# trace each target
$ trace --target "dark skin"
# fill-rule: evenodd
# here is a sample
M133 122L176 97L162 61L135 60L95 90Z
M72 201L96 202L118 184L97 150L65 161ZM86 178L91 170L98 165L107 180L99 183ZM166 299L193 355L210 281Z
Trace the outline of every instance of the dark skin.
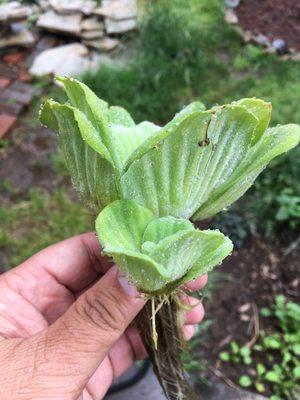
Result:
M129 285L116 266L100 255L101 251L98 241L94 233L88 233L65 240L49 247L38 253L17 267L0 276L0 398L22 400L99 400L103 398L113 380L127 370L135 360L145 357L146 353L136 330L131 323L145 303L142 297L133 286ZM194 306L187 315L184 330L187 339L191 338L198 323L202 320L204 313L202 305L194 298L188 296L184 301ZM204 276L187 285L190 290L200 290L206 283L208 277Z

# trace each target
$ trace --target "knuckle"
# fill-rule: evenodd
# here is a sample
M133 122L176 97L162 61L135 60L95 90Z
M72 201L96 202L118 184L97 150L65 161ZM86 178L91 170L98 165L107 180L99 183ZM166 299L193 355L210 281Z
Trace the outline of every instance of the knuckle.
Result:
M102 330L106 331L111 332L119 333L125 329L126 325L126 318L124 310L121 305L119 300L114 296L114 294L107 291L102 290L98 290L96 295L94 294L91 295L87 292L82 302L78 305L77 310L83 318Z

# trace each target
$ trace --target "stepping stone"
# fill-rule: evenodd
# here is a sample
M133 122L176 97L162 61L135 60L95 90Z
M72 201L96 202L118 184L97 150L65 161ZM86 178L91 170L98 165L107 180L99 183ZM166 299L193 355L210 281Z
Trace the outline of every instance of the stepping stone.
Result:
M12 46L16 46L31 47L35 43L35 39L33 35L29 30L25 29L24 31L8 34L10 35L5 36L0 39L0 48L3 48Z
M89 52L86 46L78 43L71 43L73 44L64 45L45 50L38 55L34 60L29 72L35 76L40 76L50 74L66 75L70 76L75 75L79 75L89 68L90 64L90 61L88 57Z
M66 34L78 36L81 30L81 24L82 16L81 14L63 15L58 14L51 10L46 12L40 16L37 22L37 26L40 28L51 31Z
M137 22L135 18L130 19L116 20L115 19L105 18L105 26L107 34L113 34L124 33L133 30L137 28Z
M86 15L90 15L96 8L97 7L97 3L96 1L88 0L50 0L50 3L56 12L63 14L82 13Z
M80 36L84 39L86 40L90 40L102 38L104 36L104 32L105 31L101 30L96 29L98 30L94 30L86 31L82 32Z
M136 0L103 0L101 6L94 11L94 13L112 19L116 20L131 19L137 17L137 7Z
M84 44L89 47L104 51L110 51L116 48L121 44L120 40L108 37L104 37L104 38L96 40L84 40Z
M0 113L0 139L5 139L7 136L10 130L17 120L18 119L14 116L6 113Z
M0 5L0 22L2 23L9 24L12 22L26 19L28 17L33 14L36 9L36 7L26 6L17 1L14 1Z
M94 17L90 18L88 18L84 19L81 23L81 30L84 31L104 30L104 26L103 23L98 20L98 18Z

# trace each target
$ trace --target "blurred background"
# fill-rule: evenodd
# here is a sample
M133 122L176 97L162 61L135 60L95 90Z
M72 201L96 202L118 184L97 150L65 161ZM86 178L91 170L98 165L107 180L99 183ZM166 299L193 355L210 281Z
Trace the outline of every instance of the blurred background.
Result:
M58 148L56 135L39 124L38 113L41 102L50 97L62 101L64 97L52 79L55 73L78 77L110 104L125 106L137 122L148 120L163 125L185 105L198 98L209 107L245 97L258 97L273 103L272 125L300 122L300 0L162 0L158 1L134 0L60 0L10 1L0 0L0 273L15 266L42 248L67 237L93 229L94 217L79 203L71 185L64 160ZM208 288L200 295L206 305L207 317L191 346L193 357L183 355L186 366L197 385L214 386L221 381L233 390L244 388L274 400L300 400L300 292L299 288L300 242L300 146L287 154L276 159L261 175L251 190L232 207L205 224L210 227L217 227L233 239L236 247L232 257L210 276Z

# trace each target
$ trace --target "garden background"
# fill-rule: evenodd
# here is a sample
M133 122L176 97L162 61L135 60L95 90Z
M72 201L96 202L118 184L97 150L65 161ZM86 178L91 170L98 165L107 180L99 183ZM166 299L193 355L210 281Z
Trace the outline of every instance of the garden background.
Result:
M79 203L69 181L69 176L54 133L40 126L37 114L42 101L49 97L62 100L62 95L48 72L36 73L32 66L41 52L59 45L79 43L94 51L83 71L70 71L110 104L125 106L136 121L149 120L163 125L192 100L198 99L209 107L247 97L258 97L273 103L272 124L300 123L300 67L298 53L300 49L300 8L294 0L264 1L264 8L260 9L259 1L185 0L163 0L150 3L139 1L133 25L111 32L107 21L93 30L102 29L101 43L78 34L50 30L36 23L40 17L34 2L23 1L22 7L32 7L25 19L25 29L33 34L32 42L9 46L5 42L9 36L7 22L0 16L0 221L0 272L11 268L46 246L68 237L93 229L94 217ZM300 240L300 146L275 160L261 175L251 190L233 206L204 225L219 228L235 241L235 250L231 258L210 276L208 288L201 294L207 310L207 317L197 337L191 343L193 358L184 355L185 363L199 385L220 380L233 387L240 386L275 399L300 399L300 292L299 288ZM262 13L266 14L267 32L262 32L265 25L260 22ZM247 21L257 16L257 26L247 27ZM277 27L289 26L283 37ZM1 0L0 7L9 3Z

